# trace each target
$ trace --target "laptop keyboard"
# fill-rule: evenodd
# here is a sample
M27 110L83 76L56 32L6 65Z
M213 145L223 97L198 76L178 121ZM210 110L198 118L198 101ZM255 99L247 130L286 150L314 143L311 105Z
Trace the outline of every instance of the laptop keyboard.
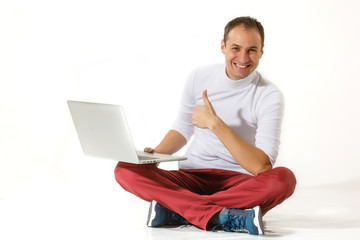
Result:
M156 157L143 156L139 156L138 154L138 159L141 160L149 160L160 159Z

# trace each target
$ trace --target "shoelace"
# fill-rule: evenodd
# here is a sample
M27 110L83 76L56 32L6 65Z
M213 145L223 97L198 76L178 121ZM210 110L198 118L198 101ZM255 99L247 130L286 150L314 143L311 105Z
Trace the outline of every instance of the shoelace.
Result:
M246 228L246 225L245 220L247 216L243 214L238 215L240 216L235 216L235 215L230 213L231 211L230 209L227 214L227 218L226 222L220 225L217 225L213 227L212 231L215 231L217 228L221 226L222 228L223 229L229 231L244 232L248 232Z
M223 224L226 227L231 231L246 231L246 224L245 222L246 216L235 216L230 214L230 210L228 213L228 217L227 221Z

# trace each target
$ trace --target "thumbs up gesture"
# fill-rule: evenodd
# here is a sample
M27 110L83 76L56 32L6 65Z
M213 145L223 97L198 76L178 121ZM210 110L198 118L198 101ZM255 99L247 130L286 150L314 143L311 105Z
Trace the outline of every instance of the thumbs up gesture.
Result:
M212 105L207 96L207 90L204 90L202 96L204 103L204 105L200 105L196 106L193 108L192 117L192 123L196 126L200 128L207 128L212 129L215 123L215 121L217 117L216 113Z

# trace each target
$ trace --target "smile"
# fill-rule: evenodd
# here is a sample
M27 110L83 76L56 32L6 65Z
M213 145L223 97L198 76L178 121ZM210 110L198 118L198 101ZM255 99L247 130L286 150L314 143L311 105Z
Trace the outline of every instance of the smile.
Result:
M251 65L240 65L236 63L235 64L236 66L242 69L244 69L250 66Z

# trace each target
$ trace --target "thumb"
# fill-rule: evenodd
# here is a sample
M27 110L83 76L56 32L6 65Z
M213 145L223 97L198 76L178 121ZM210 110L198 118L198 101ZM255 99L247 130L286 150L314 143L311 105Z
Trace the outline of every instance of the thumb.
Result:
M202 96L203 100L205 105L210 106L212 108L213 108L211 103L208 98L207 94L207 90L204 90Z
M202 94L202 98L203 98L204 105L211 105L211 104L207 96L207 90L204 90Z

